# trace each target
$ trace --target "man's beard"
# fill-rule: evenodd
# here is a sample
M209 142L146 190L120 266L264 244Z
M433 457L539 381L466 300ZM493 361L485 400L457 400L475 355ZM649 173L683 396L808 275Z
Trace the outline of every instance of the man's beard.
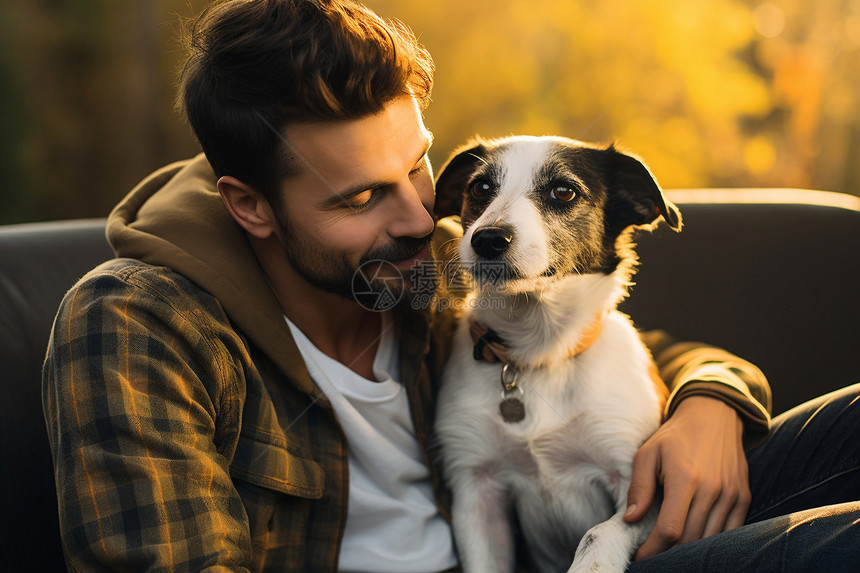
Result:
M284 251L293 269L308 283L326 292L335 294L373 310L386 310L396 304L411 303L417 292L409 287L417 283L416 278L420 278L423 292L435 289L435 272L422 272L421 265L433 265L432 257L408 270L402 271L395 268L392 263L415 256L430 243L433 233L421 238L407 237L396 238L384 246L373 249L362 256L357 267L348 259L345 253L325 248L300 235L284 217L278 216L277 220L281 233Z

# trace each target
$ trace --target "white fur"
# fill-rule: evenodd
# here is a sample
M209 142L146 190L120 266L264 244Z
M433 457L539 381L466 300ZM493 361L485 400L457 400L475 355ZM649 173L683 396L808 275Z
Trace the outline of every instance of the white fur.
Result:
M546 267L547 229L538 207L525 195L532 172L549 146L531 143L504 154L505 180L497 195L466 233L461 244L461 259L466 266L476 259L469 242L473 228L504 222L515 226L518 238L508 259L523 278L502 288L480 287L472 297L501 297L505 304L470 304L455 335L453 353L443 378L436 424L446 476L453 493L453 527L463 568L468 573L513 571L515 560L510 511L515 510L539 571L624 571L632 553L647 537L657 516L653 511L636 526L622 522L635 451L659 425L660 401L649 374L651 359L629 319L614 309L625 292L628 276L623 267L608 275L601 274L537 277ZM499 414L501 364L474 361L467 320L470 316L496 331L507 343L513 359L520 367L519 379L527 416L520 423L506 423ZM570 359L569 354L599 315L604 317L601 334L587 350Z
M514 146L504 154L501 162L509 166L505 171L506 176L497 198L464 234L462 244L468 245L475 229L496 224L503 221L516 227L520 232L520 236L528 240L516 243L516 252L511 254L512 261L524 276L537 275L546 268L548 257L546 241L542 239L542 218L532 201L528 200L527 191L531 188L530 182L534 174L532 168L545 156L550 143L538 141L536 145ZM461 262L465 265L475 263L477 258L471 249L460 249Z

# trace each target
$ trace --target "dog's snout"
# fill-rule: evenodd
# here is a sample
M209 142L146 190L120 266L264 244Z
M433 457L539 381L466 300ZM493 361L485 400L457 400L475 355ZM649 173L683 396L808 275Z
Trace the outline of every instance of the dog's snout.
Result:
M471 240L471 245L477 254L482 257L489 259L497 258L506 252L513 238L513 233L511 229L497 226L489 226L476 230L473 234Z

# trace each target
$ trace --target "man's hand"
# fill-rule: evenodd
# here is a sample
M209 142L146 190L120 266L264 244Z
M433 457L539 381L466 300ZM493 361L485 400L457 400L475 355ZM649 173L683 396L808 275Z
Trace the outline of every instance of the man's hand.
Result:
M702 396L691 396L683 400L672 415L639 450L634 459L632 480L628 493L628 508L623 520L633 523L644 517L654 498L659 483L663 489L663 500L656 526L649 537L636 553L635 560L645 559L675 546L735 528L743 524L751 499L748 478L748 469L742 442L743 425L735 410L719 400Z

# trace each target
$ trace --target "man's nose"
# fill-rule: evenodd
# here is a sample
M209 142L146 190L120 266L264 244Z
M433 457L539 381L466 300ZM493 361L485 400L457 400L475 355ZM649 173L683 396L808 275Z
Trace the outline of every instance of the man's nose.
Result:
M388 234L393 237L403 237L407 236L419 238L428 236L433 230L435 222L430 213L432 202L432 191L427 198L429 202L426 205L419 189L411 181L402 185L397 192L398 199L393 206L395 210L393 220L389 226Z

